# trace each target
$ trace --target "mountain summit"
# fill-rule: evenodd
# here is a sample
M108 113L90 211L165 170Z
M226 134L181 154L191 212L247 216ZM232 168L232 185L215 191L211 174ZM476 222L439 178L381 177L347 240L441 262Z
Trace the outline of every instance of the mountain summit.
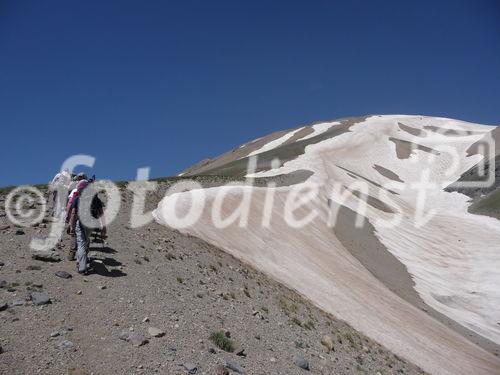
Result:
M500 344L500 251L500 223L496 217L496 172L493 164L498 153L495 143L498 133L495 127L436 117L395 115L343 119L277 132L245 144L214 159L209 159L181 173L186 188L173 191L160 204L154 214L157 221L212 243L296 291L324 310L342 319L399 355L409 359L429 372L447 374L490 374L500 372L499 348ZM183 178L200 176L225 176L242 182L206 188L189 185Z

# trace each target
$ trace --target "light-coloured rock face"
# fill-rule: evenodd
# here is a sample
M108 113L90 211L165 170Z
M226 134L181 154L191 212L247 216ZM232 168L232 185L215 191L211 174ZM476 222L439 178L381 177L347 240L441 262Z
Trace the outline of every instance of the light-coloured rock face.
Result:
M404 292L389 288L384 277L375 277L365 259L361 262L350 247L357 246L366 251L376 242L406 267L419 297L430 309L500 346L500 222L495 219L467 213L468 197L455 192L445 192L444 188L482 160L481 154L468 155L469 148L491 131L492 127L447 119L415 116L373 116L345 126L341 121L314 125L311 132L301 128L279 133L268 142L246 151L244 146L235 158L274 153L282 158L286 147L286 163L276 163L275 168L261 168L247 177L267 177L285 175L301 170L313 171L307 180L290 186L270 187L237 186L202 189L174 194L165 198L155 212L156 220L176 227L170 208L174 206L180 217L194 207L199 209L200 217L192 225L178 229L213 243L291 287L318 305L430 372L438 374L500 374L500 360L410 303ZM355 244L356 228L344 229L340 240L332 226L338 205L361 213L368 220L370 231L365 242ZM238 216L231 224L220 226L222 220L232 217L242 202L248 202L248 218L240 221ZM294 223L287 212L292 201L308 196L308 202L293 209ZM312 215L305 225L293 225L308 215ZM379 262L383 257L373 252L373 262ZM337 221L342 220L343 211L339 210ZM335 132L335 127L343 127L342 131Z

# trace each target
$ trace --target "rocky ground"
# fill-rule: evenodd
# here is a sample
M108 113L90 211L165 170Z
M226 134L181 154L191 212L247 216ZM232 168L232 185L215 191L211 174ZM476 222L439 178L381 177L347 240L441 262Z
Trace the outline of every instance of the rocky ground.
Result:
M7 220L4 209L5 194L0 200L0 374L231 374L235 373L248 374L416 374L422 371L356 331L346 324L323 312L290 290L205 242L153 223L138 229L131 229L128 223L132 196L124 191L119 217L109 226L109 237L105 244L93 243L91 255L95 272L88 276L77 275L74 262L66 260L68 238L53 252L51 261L33 259L29 244L32 236L46 236L52 221L46 220L37 226L18 228ZM168 183L164 183L158 193L150 196L148 206L153 209Z

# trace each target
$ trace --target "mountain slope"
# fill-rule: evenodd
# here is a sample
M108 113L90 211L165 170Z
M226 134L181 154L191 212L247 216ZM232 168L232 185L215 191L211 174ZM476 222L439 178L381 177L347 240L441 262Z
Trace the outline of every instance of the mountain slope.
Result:
M50 228L50 220L34 227L22 228L23 234L17 234L18 228L7 222L3 205L6 197L0 193L0 374L19 375L40 373L48 375L187 374L185 364L193 363L197 368L197 374L216 374L218 366L230 363L240 366L248 374L282 374L299 375L306 372L294 364L294 357L301 357L309 362L312 374L411 374L423 374L420 369L395 355L349 326L313 306L295 293L198 238L184 235L154 223L135 229L129 227L132 193L124 189L120 212L109 228L108 244L91 243L91 252L95 273L85 277L76 274L74 262L65 260L69 247L68 237L54 252L63 260L53 263L32 259L29 244L32 237L48 236ZM217 347L210 339L211 332L229 330L233 343L245 349L246 356L226 352ZM160 183L156 193L148 193L146 210L152 210L174 180ZM46 292L52 301L49 305L37 306L25 299L31 292ZM124 333L134 333L150 342L138 347L119 338ZM335 349L327 351L320 341L324 335L330 336ZM147 330L153 326L165 332L164 337L151 337ZM54 274L58 271L65 271L74 277L63 280ZM208 177L202 183L211 183Z
M173 226L177 225L169 215L172 204L180 214L190 212L193 197L204 197L194 202L202 213L196 223L181 230L218 246L295 290L324 310L346 321L362 332L430 372L440 374L500 374L500 362L497 357L500 341L500 253L497 248L500 238L500 223L495 219L469 213L469 196L444 189L477 164L483 158L475 153L469 154L471 147L492 131L492 127L448 119L397 115L347 119L281 132L256 140L195 168L185 171L184 176L199 175L246 176L269 182L275 177L282 181L278 187L252 186L223 186L177 193L165 198L154 213L158 221ZM288 197L299 188L316 192L310 200L295 211L297 217L305 217L314 210L315 218L299 229L291 227L284 217ZM251 194L248 224L242 227L237 221L220 228L214 227L214 205L223 219L231 216L247 194ZM361 194L367 196L363 217L369 222L360 230L352 225L354 213L362 203L359 184L367 188ZM270 191L274 202L268 226L262 224L266 217ZM247 175L248 156L257 156L256 169ZM422 201L416 187L426 181L426 199ZM328 225L332 210L337 213L337 226ZM420 216L433 213L429 220L420 224ZM397 225L390 227L388 222L398 219Z

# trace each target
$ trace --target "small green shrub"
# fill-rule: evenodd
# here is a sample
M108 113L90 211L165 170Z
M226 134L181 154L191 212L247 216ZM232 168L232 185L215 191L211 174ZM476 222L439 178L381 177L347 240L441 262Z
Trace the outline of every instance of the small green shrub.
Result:
M210 266L209 264L209 269L215 273L218 273L218 270L216 266L212 264Z
M310 320L303 324L304 328L305 328L309 330L315 329L315 325L313 321L311 320Z
M215 331L217 332L212 332L210 336L210 340L218 347L223 350L227 352L233 352L234 348L234 346L231 340L227 337L223 331Z

